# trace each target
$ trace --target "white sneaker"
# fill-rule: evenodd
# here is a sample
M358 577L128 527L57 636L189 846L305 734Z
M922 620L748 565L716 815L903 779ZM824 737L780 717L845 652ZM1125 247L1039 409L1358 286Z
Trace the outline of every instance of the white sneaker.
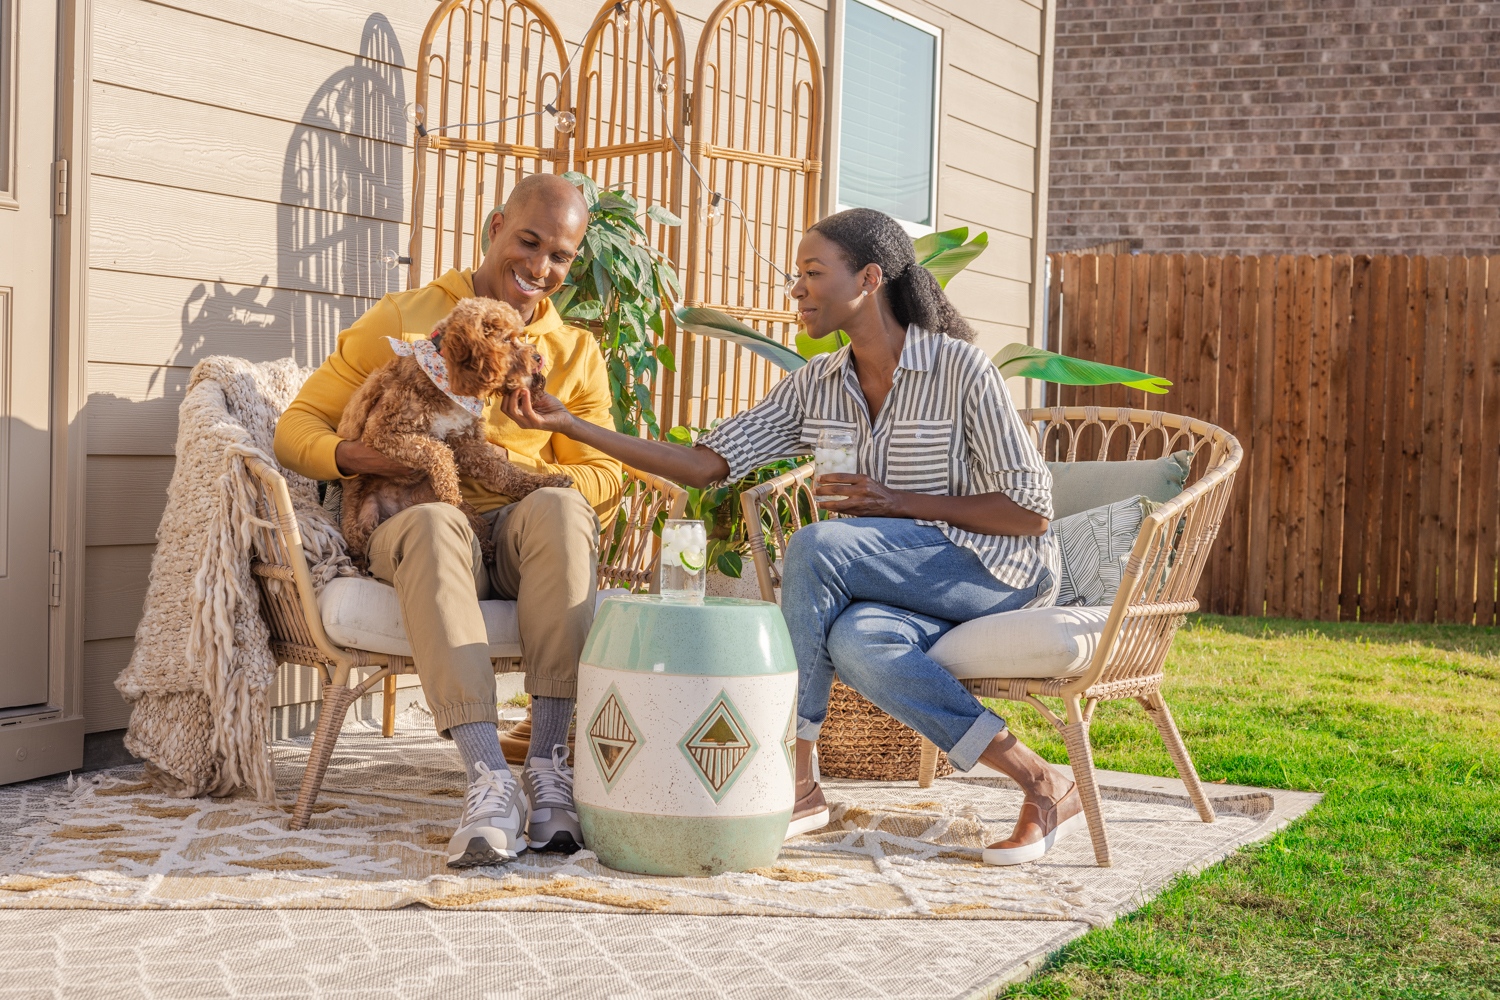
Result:
M527 849L525 834L529 821L530 810L529 801L510 771L491 771L486 764L480 762L475 765L478 774L467 790L464 810L457 830L449 842L447 863L450 868L465 868L506 863Z
M537 851L573 853L583 848L583 838L573 793L574 785L574 771L565 765L570 751L564 743L554 746L551 758L531 758L522 777L522 787L533 807L527 835L530 847Z

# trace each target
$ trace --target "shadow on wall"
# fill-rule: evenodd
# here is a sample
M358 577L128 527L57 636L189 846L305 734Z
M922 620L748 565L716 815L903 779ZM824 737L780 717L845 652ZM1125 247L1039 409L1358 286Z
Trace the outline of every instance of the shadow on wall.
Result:
M407 131L401 49L386 17L374 13L364 24L358 59L326 80L311 97L300 122L292 128L282 162L281 204L276 207L277 256L274 275L266 274L257 287L223 281L199 284L181 306L181 336L166 367L153 368L148 376L136 366L110 365L88 397L88 449L91 456L173 456L180 406L193 364L210 355L229 354L257 361L291 357L304 366L318 365L333 348L338 334L381 296L404 286L402 270L381 267L382 251L407 252L401 237ZM129 714L110 684L126 662L141 613L156 529L165 505L165 491L154 489L129 504L128 518L114 517L108 537L99 535L88 551L85 635L87 640L86 701L92 718L123 727ZM91 462L90 500L115 511L101 466Z
M277 274L263 276L260 287L228 286L221 282L197 285L182 307L182 336L170 363L189 367L205 356L224 352L257 360L290 356L303 366L316 366L333 350L338 334L383 295L404 287L402 270L383 267L381 253L406 254L400 231L404 216L404 167L407 135L402 50L388 19L377 13L368 17L361 36L360 56L352 65L330 77L315 93L286 145L280 203L277 207Z

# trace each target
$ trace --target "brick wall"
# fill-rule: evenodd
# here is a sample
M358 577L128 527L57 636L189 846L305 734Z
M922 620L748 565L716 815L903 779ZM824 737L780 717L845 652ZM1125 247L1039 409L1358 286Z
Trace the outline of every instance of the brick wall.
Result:
M1216 0L1208 2L1140 3L1127 0L1061 0L1057 18L1048 238L1051 251L1134 238L1145 251L1476 254L1500 252L1500 2L1411 5L1391 0Z

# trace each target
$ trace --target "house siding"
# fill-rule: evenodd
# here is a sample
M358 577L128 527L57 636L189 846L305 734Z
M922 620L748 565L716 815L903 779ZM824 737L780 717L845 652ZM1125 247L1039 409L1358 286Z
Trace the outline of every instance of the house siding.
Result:
M408 126L400 112L414 92L413 64L432 1L370 6L335 1L262 0L210 9L139 0L97 0L93 8L89 233L87 538L83 673L84 708L89 732L124 727L130 711L111 684L130 656L171 469L180 404L192 365L208 355L230 354L258 361L290 356L306 366L321 362L343 329L383 294L405 287L404 271L379 267L381 248L405 249L411 183ZM1043 9L1023 0L933 4L904 1L896 5L945 30L939 192L941 225L986 228L992 247L951 290L990 350L1028 335L1037 253L1033 238L1045 89L1039 71ZM546 1L572 51L598 12L598 3ZM305 669L282 679L274 701L289 704L318 697L315 677ZM715 3L692 0L677 5L691 52ZM825 4L795 3L796 8L827 55L830 19ZM319 187L307 180L312 167L345 183Z

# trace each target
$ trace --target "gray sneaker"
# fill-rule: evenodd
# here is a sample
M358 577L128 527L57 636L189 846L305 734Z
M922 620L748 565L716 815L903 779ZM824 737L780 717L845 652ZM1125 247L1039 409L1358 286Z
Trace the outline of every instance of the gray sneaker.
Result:
M574 771L566 765L570 749L564 744L558 744L553 749L551 758L530 758L521 780L523 789L533 807L527 834L530 847L536 851L572 853L582 849L583 838L573 793L574 785Z
M478 775L467 790L464 809L458 829L449 842L447 863L449 868L464 868L501 864L514 859L527 848L526 831L530 816L529 801L510 771L491 771L485 763L476 764Z

